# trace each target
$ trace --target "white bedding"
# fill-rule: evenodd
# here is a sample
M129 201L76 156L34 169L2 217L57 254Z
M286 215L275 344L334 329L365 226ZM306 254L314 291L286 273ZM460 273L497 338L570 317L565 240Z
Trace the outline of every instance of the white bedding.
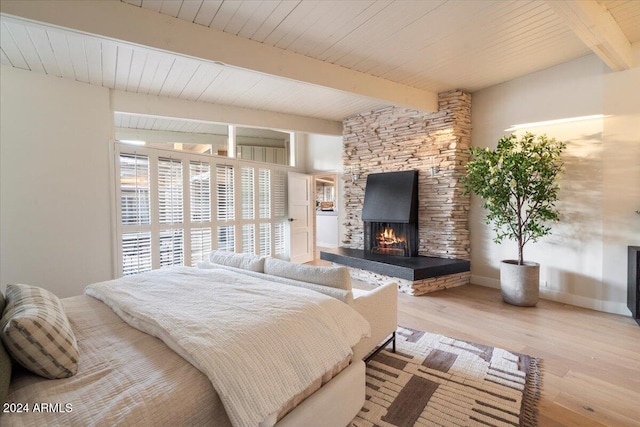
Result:
M366 320L349 306L335 299L307 289L276 283L221 269L204 270L184 267L154 271L88 286L85 293L101 300L132 326L159 338L208 377L217 391L234 426L255 426L274 417L291 398L303 392L307 387L350 355L352 346L369 333L369 326Z

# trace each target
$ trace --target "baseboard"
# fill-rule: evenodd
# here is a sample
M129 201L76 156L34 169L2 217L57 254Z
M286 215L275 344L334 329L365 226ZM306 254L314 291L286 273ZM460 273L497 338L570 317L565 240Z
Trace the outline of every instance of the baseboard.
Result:
M625 303L610 301L604 301L596 299L548 289L540 288L540 298L589 309L613 314L617 314L627 316L631 314ZM478 285L496 289L500 289L500 280L481 276L471 275L471 283Z
M471 277L470 282L473 284L479 285L496 289L500 289L500 282L499 280L481 276L477 276L472 274Z
M316 247L327 248L337 248L339 247L337 244L318 241L316 243Z

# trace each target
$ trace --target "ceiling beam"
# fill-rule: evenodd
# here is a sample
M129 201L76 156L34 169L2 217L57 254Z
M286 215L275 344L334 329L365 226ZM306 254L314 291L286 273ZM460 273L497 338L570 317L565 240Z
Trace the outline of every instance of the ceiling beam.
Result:
M211 122L230 124L251 127L257 127L278 130L328 135L341 136L343 127L342 122L281 113L215 104L183 100L121 91L111 90L111 107L114 112L128 113Z
M629 69L634 66L631 44L624 34L615 20L605 7L594 0L547 0L547 4L561 17L566 21L569 26L582 41L600 57L613 71L619 71Z
M230 66L342 91L366 97L385 104L401 106L426 112L437 112L437 94L398 83L264 44L114 0L105 1L11 0L1 0L0 10L3 14L62 27L69 29L189 57L221 63Z

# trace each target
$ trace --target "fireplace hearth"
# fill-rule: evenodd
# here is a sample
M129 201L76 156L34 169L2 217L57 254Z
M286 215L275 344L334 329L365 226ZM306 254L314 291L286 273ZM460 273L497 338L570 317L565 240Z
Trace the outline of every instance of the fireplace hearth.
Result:
M368 174L362 213L364 229L364 249L357 249L341 247L331 251L320 251L321 259L348 266L352 277L361 280L385 283L391 280L396 281L401 291L417 295L468 283L469 279L470 264L468 260L441 258L418 255L418 171L408 171Z

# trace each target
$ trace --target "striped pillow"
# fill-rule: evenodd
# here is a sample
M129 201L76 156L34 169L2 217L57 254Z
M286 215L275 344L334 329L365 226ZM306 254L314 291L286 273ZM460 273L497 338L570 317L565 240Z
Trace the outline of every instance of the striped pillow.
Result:
M11 377L12 370L11 361L9 356L0 340L0 404L4 404L7 395ZM0 317L1 317L5 307L5 301L4 294L0 291Z
M44 289L33 286L19 284L17 285L7 285L6 294L7 306L0 322L0 335L6 347L15 360L32 372L41 376L52 379L69 377L77 373L78 363L78 350L76 340L60 301L55 295Z

